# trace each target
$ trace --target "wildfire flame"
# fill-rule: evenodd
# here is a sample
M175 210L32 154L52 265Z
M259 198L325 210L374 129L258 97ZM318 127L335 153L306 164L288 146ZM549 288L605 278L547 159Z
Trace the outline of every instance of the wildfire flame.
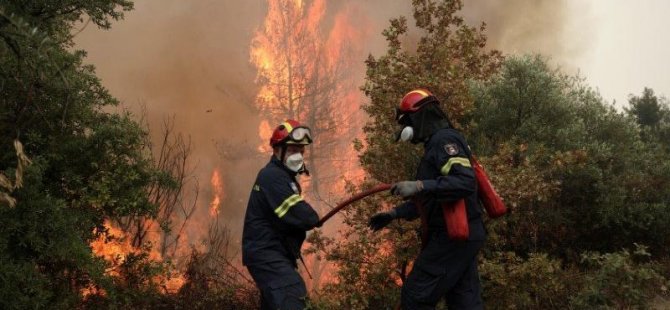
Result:
M108 232L109 238L105 236L101 236L90 244L94 255L103 257L106 261L115 262L123 261L127 255L136 251L128 239L123 231L115 227L106 219L104 225ZM118 272L113 269L109 269L108 274L118 276Z
M223 184L221 180L219 170L218 168L213 170L211 180L210 180L214 197L213 198L210 204L210 216L215 217L219 215L220 205L224 195L223 188Z
M113 267L105 271L106 274L112 276L121 276L116 267L122 264L130 254L137 254L141 250L132 246L126 233L120 229L111 224L109 220L105 220L104 226L107 231L107 237L103 234L97 239L91 242L90 246L95 256L101 257L110 263ZM181 288L185 282L184 276L180 274L173 275L169 278L163 278L157 275L154 279L155 281L163 284L167 291L171 292L175 292ZM85 297L93 294L105 296L106 292L104 290L93 287L82 289L82 295ZM152 261L163 261L162 255L155 249L151 249L149 253L148 259Z
M269 151L270 147L267 142L269 141L272 135L273 130L271 126L267 120L262 120L259 126L259 138L260 136L262 142L260 146L259 144L258 150L259 152L264 153Z
M258 80L261 85L256 100L260 108L267 113L267 118L262 121L259 128L259 132L264 133L262 138L269 138L268 132L272 132L270 123L275 123L288 118L300 118L302 102L308 88L308 84L317 64L309 59L316 55L321 42L318 31L320 23L325 11L325 0L310 1L309 5L299 0L270 0L268 11L262 30L258 31L253 39L250 54L250 60L258 69ZM266 145L259 150L267 150Z
M345 181L360 181L365 174L356 161L357 155L350 142L354 137L360 137L363 117L359 107L364 98L358 88L365 73L363 61L367 53L363 47L371 28L363 16L358 15L353 1L341 5L337 13L330 15L333 19L326 19L326 0L268 0L268 11L262 27L257 31L251 43L250 61L258 70L257 81L259 88L256 98L256 105L262 113L262 120L259 125L259 135L263 142L257 149L266 153L269 149L267 143L272 133L272 127L287 118L296 119L312 128L314 143L309 149L312 154L307 154L312 174L310 178L301 181L304 194L320 214L326 211L324 201L336 202L344 196ZM307 267L315 277L316 286L330 275L327 265L308 258Z

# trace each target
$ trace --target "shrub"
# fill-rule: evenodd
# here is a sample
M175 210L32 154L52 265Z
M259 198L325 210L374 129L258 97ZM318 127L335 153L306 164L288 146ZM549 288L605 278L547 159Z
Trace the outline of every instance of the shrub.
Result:
M626 249L619 252L603 254L588 252L582 255L582 263L594 269L587 271L583 288L571 301L572 306L579 309L607 309L611 308L622 309L645 309L649 308L651 300L664 289L666 280L658 271L659 265L649 260L650 256L645 246L636 245L636 249L632 254Z

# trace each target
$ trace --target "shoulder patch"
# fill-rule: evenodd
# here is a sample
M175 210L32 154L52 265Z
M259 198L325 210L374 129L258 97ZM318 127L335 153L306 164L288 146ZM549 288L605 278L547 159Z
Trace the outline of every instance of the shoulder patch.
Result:
M448 155L452 155L450 156L457 155L459 152L459 147L454 143L449 143L445 145L444 144L444 149Z
M293 190L295 194L300 194L299 191L298 187L295 182L291 182L290 185L291 189Z
M256 191L260 191L260 186L256 184L255 186L254 184L253 190Z

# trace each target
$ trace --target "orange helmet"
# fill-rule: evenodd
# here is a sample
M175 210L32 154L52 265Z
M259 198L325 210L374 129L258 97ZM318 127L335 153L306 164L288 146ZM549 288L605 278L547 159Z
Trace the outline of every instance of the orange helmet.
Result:
M420 89L415 89L407 93L403 98L397 110L398 114L402 114L411 113L417 112L425 103L438 99L428 90L419 88Z
M307 145L312 143L311 131L308 127L301 125L298 121L289 119L284 122L275 128L271 137L270 141L270 145L273 147L278 146L284 144L292 144Z
M439 100L428 90L421 88L417 88L405 94L396 110L396 122L404 128L396 135L396 140L401 139L406 142L410 138L412 143L418 143L425 140L437 130L446 127L453 127L449 121L447 115L439 108Z

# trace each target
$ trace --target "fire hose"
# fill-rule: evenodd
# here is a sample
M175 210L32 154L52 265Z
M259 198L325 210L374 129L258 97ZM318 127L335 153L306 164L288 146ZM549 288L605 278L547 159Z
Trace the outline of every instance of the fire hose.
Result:
M347 206L354 202L371 195L382 191L389 190L392 186L389 184L384 184L379 184L372 188L357 194L336 205L333 209L320 219L317 225L319 227L334 215Z
M320 227L329 219L341 210L352 203L357 201L361 199L376 193L390 189L392 185L383 183L365 191L355 195L340 203L323 217L319 221L316 227ZM309 271L301 255L298 255L310 279L312 279L311 273Z
M475 175L478 188L478 196L486 210L488 215L492 218L497 218L507 213L507 209L499 195L493 187L484 169L474 157L472 157L472 161L475 172ZM325 222L338 212L350 204L373 194L390 189L391 185L390 184L382 183L370 189L355 195L340 203L322 218L318 222L317 227L321 227ZM465 214L465 207L463 202L463 206L459 206L461 210L460 220L464 222L467 226L467 217L463 218ZM455 226L453 224L449 226Z

